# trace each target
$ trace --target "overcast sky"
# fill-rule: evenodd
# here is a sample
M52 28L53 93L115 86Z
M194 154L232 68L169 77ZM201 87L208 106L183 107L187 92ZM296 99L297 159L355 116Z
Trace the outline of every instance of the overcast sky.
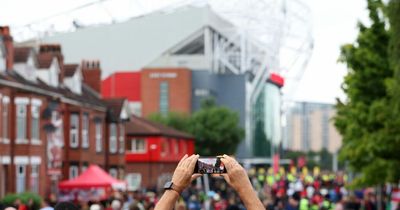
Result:
M336 97L344 98L344 95L340 88L343 78L346 73L346 67L342 64L336 63L340 52L340 46L346 43L350 43L354 41L358 32L357 25L357 21L368 22L368 14L366 8L366 0L307 0L313 14L313 19L314 51L295 96L296 100L312 101L334 103Z
M337 63L341 45L347 43L353 42L357 34L357 20L367 21L366 0L304 0L312 10L313 22L314 50L308 66L297 90L294 99L298 101L307 101L331 103L335 102L336 97L344 98L344 95L340 89L340 85L346 72L345 65ZM0 9L0 25L5 25L18 26L68 10L87 3L93 2L93 0L34 0L3 0ZM133 0L117 0L127 5L120 12L122 16L131 12L138 8L145 9L166 5L172 1L176 2L181 0L147 1L144 6L143 3L137 3ZM158 2L156 6L154 2Z

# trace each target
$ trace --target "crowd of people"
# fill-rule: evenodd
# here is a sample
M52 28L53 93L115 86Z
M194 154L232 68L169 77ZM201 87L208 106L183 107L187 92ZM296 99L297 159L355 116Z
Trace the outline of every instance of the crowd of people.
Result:
M376 193L372 190L348 191L345 187L347 180L347 176L342 173L335 173L321 172L307 173L307 169L299 170L293 169L286 172L281 169L279 173L274 173L272 169L266 170L262 167L248 170L248 174L252 184L264 206L268 210L373 210L377 210ZM245 208L236 192L228 185L222 177L209 176L210 190L206 192L203 184L199 183L200 180L195 181L186 189L181 193L181 197L176 204L175 209L182 210L200 210L204 209L219 210L241 210ZM92 210L149 210L154 209L155 205L160 197L162 192L158 193L144 190L140 190L135 192L125 193L117 192L106 201L95 203L82 203L80 208Z
M311 173L305 168L299 169L294 167L286 171L282 168L274 171L272 168L259 167L247 170L249 180L258 197L261 201L264 208L268 210L378 210L379 205L382 209L386 209L386 202L385 201L378 205L376 193L370 189L355 191L350 191L345 188L347 181L347 175L341 172L337 173L321 172L316 167ZM196 180L180 192L180 196L175 205L175 209L180 210L200 210L204 209L217 210L242 210L246 209L240 197L237 193L238 189L233 189L226 181L222 175L207 175L207 183L209 183L209 188L204 188L204 177ZM76 203L79 209L88 210L153 210L161 198L163 191L157 192L143 189L132 192L114 192L107 200ZM52 210L55 203L48 200L43 200L41 210ZM13 207L18 210L30 210L18 200Z

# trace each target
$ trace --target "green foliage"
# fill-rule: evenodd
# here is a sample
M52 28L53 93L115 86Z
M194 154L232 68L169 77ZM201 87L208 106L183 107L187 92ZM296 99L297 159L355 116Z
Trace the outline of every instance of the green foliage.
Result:
M212 156L226 154L234 154L237 146L244 136L244 130L238 126L239 120L238 114L225 107L217 106L212 103L203 103L202 108L192 115L192 121L191 132L196 138L196 153L207 156Z
M234 154L238 145L244 136L244 130L238 126L239 122L239 117L237 113L225 107L217 106L215 102L211 97L201 102L201 109L189 116L176 113L170 113L164 116L160 114L154 114L149 117L149 119L191 134L196 137L195 147L197 153L203 156L212 156L224 154Z
M365 26L359 22L359 34L355 43L342 46L341 56L340 60L346 64L349 70L342 87L348 98L344 101L337 100L337 114L335 121L335 125L343 137L343 144L340 155L341 159L347 161L353 170L361 174L355 181L357 186L379 184L389 182L398 182L400 175L398 168L400 167L400 134L399 103L395 102L400 98L393 93L399 94L400 88L398 78L395 67L399 60L399 45L393 44L394 40L398 40L400 33L395 34L392 21L389 31L385 14L389 14L389 19L398 18L400 11L390 12L393 8L385 6L380 0L368 0L368 7L371 26ZM396 50L388 50L394 46L398 46ZM390 61L394 56L397 60L396 62Z
M3 203L7 206L13 206L15 201L18 199L20 199L23 204L28 205L30 200L32 199L33 203L33 209L36 210L40 209L41 205L41 202L42 198L38 195L34 193L28 192L23 192L25 193L17 194L8 194L3 198L2 203Z
M154 113L149 116L149 120L163 124L169 126L178 130L190 133L191 132L190 128L191 122L190 123L191 119L190 116L180 113L171 112L166 115L164 115L160 113Z

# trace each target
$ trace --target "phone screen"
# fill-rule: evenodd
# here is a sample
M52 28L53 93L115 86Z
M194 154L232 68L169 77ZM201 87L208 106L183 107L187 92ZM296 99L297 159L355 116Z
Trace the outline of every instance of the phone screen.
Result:
M208 158L199 158L196 164L195 168L194 173L207 174L217 174L226 173L226 169L224 165L220 159L220 157L212 157Z

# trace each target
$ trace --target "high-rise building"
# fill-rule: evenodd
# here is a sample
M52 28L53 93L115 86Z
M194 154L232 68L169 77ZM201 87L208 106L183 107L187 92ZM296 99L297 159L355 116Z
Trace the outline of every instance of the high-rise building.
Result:
M319 151L324 148L333 153L337 152L341 145L341 137L340 135L334 126L333 122L333 118L335 115L334 105L330 104L303 102L295 104L290 110L286 117L286 126L284 129L284 148L289 150L300 151Z

